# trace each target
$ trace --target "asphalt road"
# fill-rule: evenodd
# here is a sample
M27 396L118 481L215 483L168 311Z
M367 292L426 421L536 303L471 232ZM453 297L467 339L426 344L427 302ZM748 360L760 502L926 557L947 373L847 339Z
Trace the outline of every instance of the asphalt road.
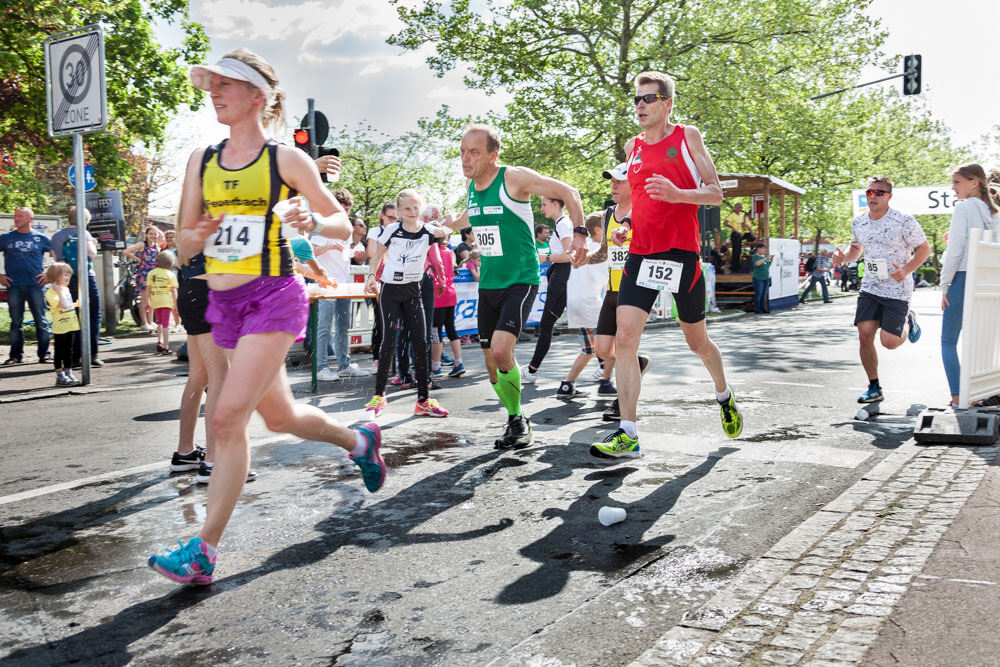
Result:
M707 374L676 328L648 331L642 349L653 361L639 406L643 458L610 466L587 455L588 446L614 428L599 418L604 404L593 397L567 402L553 396L578 347L575 336L557 336L537 385L525 387L524 400L535 429L535 446L512 454L491 449L505 421L476 348L463 349L468 374L434 394L453 414L443 421L411 417L413 391L392 393L383 423L389 478L383 491L367 494L353 465L333 446L268 433L257 419L252 423L253 465L260 477L247 486L222 544L212 587L181 589L145 568L145 556L195 534L204 516L204 488L194 484L192 474L166 472L175 441L180 384L3 405L0 483L0 659L11 664L209 664L450 664L623 665L645 652L662 633L736 577L742 569L910 438L913 414L947 399L939 350L939 293L918 291L915 302L925 338L882 355L883 417L873 424L855 421L856 397L867 385L857 357L853 298L711 325L710 333L721 349L747 425L738 441L725 438ZM301 396L347 423L359 418L374 378L323 385L330 393ZM596 519L604 505L626 508L627 521L605 528ZM297 393L309 389L306 374L292 376ZM533 345L520 343L517 356L526 361Z

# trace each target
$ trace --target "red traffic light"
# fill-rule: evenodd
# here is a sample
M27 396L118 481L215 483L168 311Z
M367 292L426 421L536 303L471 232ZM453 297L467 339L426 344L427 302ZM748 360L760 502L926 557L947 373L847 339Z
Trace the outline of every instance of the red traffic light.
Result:
M309 131L306 129L298 129L293 134L294 141L297 147L299 147L308 150L310 141Z

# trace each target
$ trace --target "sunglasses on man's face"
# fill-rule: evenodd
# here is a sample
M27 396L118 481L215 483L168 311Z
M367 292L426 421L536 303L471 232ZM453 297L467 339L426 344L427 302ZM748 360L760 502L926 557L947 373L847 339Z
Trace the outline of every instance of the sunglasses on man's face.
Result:
M649 93L642 95L638 95L634 97L634 104L637 106L641 101L647 104L651 104L658 99L668 99L661 94Z
M879 189L866 189L866 196L878 196L880 197L885 195L889 192L887 190Z

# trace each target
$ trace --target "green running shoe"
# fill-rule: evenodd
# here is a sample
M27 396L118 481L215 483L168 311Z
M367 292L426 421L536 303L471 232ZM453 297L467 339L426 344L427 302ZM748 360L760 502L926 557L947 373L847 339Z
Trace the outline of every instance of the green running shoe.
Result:
M742 416L735 402L735 394L730 389L730 396L728 400L724 402L719 402L723 428L728 438L736 438L740 436L743 428L743 421Z
M619 458L639 458L641 455L638 438L631 438L623 429L619 429L601 443L593 443L590 449L590 454L595 457L616 459Z

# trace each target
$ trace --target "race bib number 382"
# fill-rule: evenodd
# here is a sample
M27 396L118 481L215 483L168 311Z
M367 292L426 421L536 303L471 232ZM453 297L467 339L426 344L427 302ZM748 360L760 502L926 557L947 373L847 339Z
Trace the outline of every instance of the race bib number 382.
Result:
M667 260L658 260L643 258L636 281L638 286L674 293L679 292L683 265L679 262Z
M618 246L608 245L608 254L610 262L610 269L618 271L623 270L629 253L629 245Z
M481 256L488 257L497 257L503 255L502 243L500 233L500 228L498 225L474 226L474 231Z
M204 255L226 262L234 262L258 255L262 252L265 229L265 216L235 215L226 215L217 231L206 240L204 248Z

